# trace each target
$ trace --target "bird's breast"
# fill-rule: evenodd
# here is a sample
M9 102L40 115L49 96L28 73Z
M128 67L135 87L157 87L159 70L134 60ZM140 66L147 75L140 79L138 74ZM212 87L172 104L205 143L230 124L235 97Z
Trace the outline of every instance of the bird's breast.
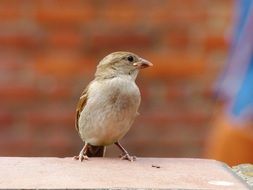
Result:
M90 95L92 99L94 96L94 101L99 102L100 102L107 105L108 104L113 106L118 109L122 110L139 106L140 102L140 93L139 89L133 80L129 80L128 78L115 77L115 78L109 80L105 80L100 82L96 82L92 85Z
M81 114L79 124L83 134L83 139L87 141L94 141L90 144L100 145L113 143L123 136L124 136L131 126L137 113L140 103L140 92L134 81L119 78L95 82L90 86L88 100L86 105L84 109Z

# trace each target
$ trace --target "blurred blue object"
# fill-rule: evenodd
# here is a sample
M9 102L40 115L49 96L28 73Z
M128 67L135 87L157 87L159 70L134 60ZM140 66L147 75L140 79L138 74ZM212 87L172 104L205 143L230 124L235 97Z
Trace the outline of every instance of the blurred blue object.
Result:
M252 0L237 0L237 2L236 6L238 10L238 15L239 13L238 18L237 25L235 29L235 33L234 42L237 42L239 37L242 32L243 29L246 24L247 18L248 18L251 11L249 10L252 9Z
M218 91L219 95L224 96L227 100L228 105L227 110L232 119L238 120L241 122L247 121L253 119L253 0L240 0L236 2L239 4L236 6L238 13L239 13L233 40L229 59L227 63L226 68L219 81Z

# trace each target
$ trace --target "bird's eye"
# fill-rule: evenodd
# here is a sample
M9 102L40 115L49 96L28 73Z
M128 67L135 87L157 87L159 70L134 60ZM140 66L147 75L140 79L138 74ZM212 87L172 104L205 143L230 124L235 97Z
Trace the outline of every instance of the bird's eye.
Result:
M133 56L128 56L127 59L128 61L133 62L134 59Z

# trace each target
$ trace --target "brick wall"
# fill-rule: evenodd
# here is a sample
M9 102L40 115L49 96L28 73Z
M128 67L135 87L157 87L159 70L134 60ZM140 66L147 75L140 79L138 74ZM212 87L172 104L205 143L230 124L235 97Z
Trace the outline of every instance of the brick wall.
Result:
M141 156L199 157L207 135L214 104L211 94L211 88L226 59L228 46L225 37L232 25L232 0L153 0L149 1L139 0L119 1L85 0L0 0L0 7L0 156L71 156L77 153L83 144L74 128L74 121L75 107L81 91L92 78L97 62L104 56L112 51L125 50L132 51L153 62L155 66L141 73L137 81L143 97L139 116L131 130L122 141L131 153ZM115 156L119 153L115 147L109 147L108 155Z

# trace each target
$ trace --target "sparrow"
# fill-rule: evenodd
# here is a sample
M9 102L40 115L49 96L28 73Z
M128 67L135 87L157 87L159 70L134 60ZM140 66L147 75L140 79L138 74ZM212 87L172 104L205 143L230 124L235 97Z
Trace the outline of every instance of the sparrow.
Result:
M135 118L138 114L138 109L140 105L141 98L140 91L135 82L136 77L141 69L152 66L152 63L131 52L120 52L115 52L108 55L101 60L97 66L94 80L89 83L82 93L77 105L75 123L76 128L81 138L85 143L78 156L73 158L80 161L86 160L90 157L103 157L105 154L105 147L114 144L122 151L121 159L125 159L130 161L134 161L136 157L130 156L126 149L118 142L128 131L133 123Z

